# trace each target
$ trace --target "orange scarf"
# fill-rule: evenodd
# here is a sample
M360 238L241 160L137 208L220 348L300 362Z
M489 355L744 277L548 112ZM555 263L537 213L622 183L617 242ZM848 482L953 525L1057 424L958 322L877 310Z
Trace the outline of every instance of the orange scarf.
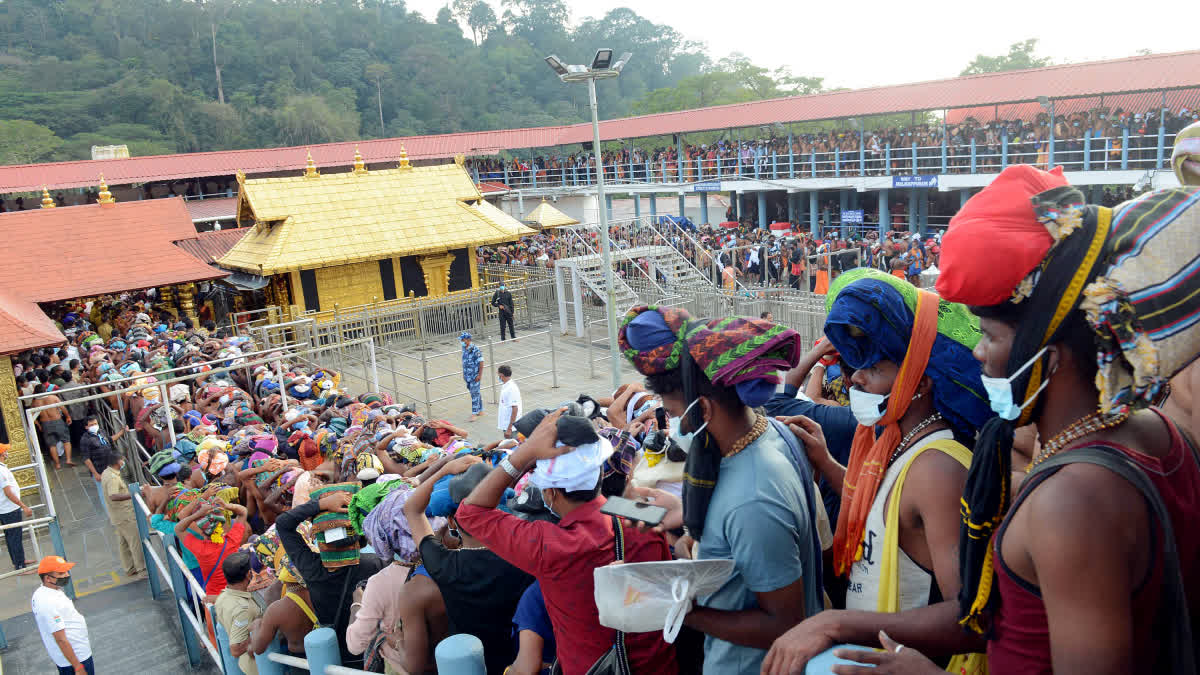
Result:
M860 559L866 520L882 479L890 455L898 446L902 436L897 422L906 412L925 372L932 347L937 335L938 309L938 297L930 292L919 290L917 307L909 346L894 383L886 412L878 423L885 428L878 438L874 438L874 427L859 425L856 431L843 484L842 501L833 546L835 573L841 577L847 574L851 563Z

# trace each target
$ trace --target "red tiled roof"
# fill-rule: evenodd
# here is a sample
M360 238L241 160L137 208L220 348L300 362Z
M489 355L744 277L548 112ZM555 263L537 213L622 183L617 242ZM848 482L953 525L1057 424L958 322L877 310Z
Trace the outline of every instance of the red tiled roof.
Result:
M476 186L482 194L491 194L511 191L511 188L503 183L495 182L489 182L485 181L480 183Z
M1100 106L1112 111L1120 110L1132 114L1156 111L1163 105L1163 92L1148 92L1135 94L1119 94L1070 99L1055 102L1055 116L1089 111ZM947 124L957 124L970 117L982 122L998 119L1003 120L1032 120L1045 111L1040 104L1034 102L992 106L953 109L947 116ZM1174 113L1182 109L1195 110L1200 109L1200 89L1165 91L1166 106Z
M237 197L232 198L215 198L186 200L185 205L193 223L210 221L220 219L233 219L236 214Z
M43 313L36 303L16 296L0 289L0 354L12 354L28 349L60 344L66 339L51 319Z
M1068 98L1127 92L1155 91L1200 86L1200 50L1058 66L744 103L610 120L601 123L602 140L626 139L702 131L914 111L924 111L996 105L1032 101L1041 96ZM96 185L101 172L111 185L233 174L239 169L249 174L303 169L308 147L285 147L0 167L0 193L39 191L44 184L56 189ZM592 141L590 124L487 131L311 145L312 156L319 167L350 166L356 144L367 163L395 162L404 146L411 160L445 158L458 154L489 155L505 149L544 148Z
M44 302L223 277L223 273L204 264L174 245L173 241L192 238L196 236L181 197L102 205L96 204L5 213L0 215L0 238L7 251L14 253L0 270L0 288L18 297L37 302Z
M192 238L174 242L177 246L205 264L216 264L216 260L224 256L251 228L232 228L219 231L199 233Z

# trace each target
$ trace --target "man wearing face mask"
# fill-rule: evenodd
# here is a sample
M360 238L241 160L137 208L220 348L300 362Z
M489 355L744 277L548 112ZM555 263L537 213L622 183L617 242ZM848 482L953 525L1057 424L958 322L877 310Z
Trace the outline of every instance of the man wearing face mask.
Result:
M459 337L462 348L461 361L463 378L470 394L472 411L470 421L474 422L483 413L483 406L480 388L483 369L483 355L479 347L472 342L472 335L464 330Z
M110 438L107 434L103 434L100 430L98 419L95 415L89 415L86 421L86 432L81 441L81 450L85 465L89 470L96 485L98 496L105 514L109 515L109 506L101 482L101 476L108 465L110 456L113 451L113 443L124 435L128 428L124 427Z
M101 483L103 493L108 503L108 510L110 521L117 536L119 553L126 576L137 576L145 573L146 569L140 538L135 518L134 507L128 487L120 474L125 461L124 456L118 452L111 452L108 464L103 473Z
M601 626L594 598L594 569L616 561L614 519L599 512L606 500L600 493L601 468L612 447L606 439L574 448L557 444L557 423L562 411L548 414L525 441L495 468L466 496L455 513L455 520L494 553L539 581L557 643L572 646L559 652L559 662L565 675L583 675L614 643L615 631ZM660 632L626 634L625 641L632 672L672 675L678 671L674 647L664 642ZM529 482L540 490L546 507L562 519L557 522L524 520L496 508L505 491L529 469L534 469ZM663 536L626 527L623 531L626 562L668 561L672 557Z
M683 309L638 307L630 310L619 332L619 343L669 414L672 440L687 453L682 501L660 490L637 490L670 510L661 527L683 526L698 543L698 559L733 559L736 572L715 594L700 598L683 623L705 634L704 672L758 674L770 643L798 622L821 611L823 605L818 500L809 464L789 429L756 410L771 398L779 382L777 371L795 367L801 354L798 333L765 320L748 318L694 319Z
M500 323L501 337L502 342L506 339L505 334L505 328L507 324L509 334L516 340L515 330L513 322L514 313L513 309L514 307L512 295L507 289L505 284L502 282L497 291L495 291L491 300L491 306L498 308L498 318Z
M937 297L884 272L860 267L835 280L826 299L828 314L824 331L847 365L854 368L849 406L859 423L845 467L826 450L822 429L806 416L789 419L815 467L842 496L833 552L835 573L849 578L844 611L829 610L807 620L777 640L764 664L764 672L786 674L802 668L807 660L836 643L872 644L881 630L909 645L941 654L980 652L983 643L957 628L959 501L970 461L969 444L979 426L992 416L980 379L980 367L970 353L980 337L976 321L964 306L938 301ZM894 568L896 582L886 577Z
M979 433L962 501L960 617L964 626L989 636L988 667L995 673L1117 673L1195 672L1195 627L1200 611L1200 473L1194 448L1152 403L1168 379L1200 355L1200 309L1196 302L1200 187L1158 190L1112 210L1086 204L1082 192L1068 185L1060 169L1048 172L1021 165L1010 167L959 210L943 240L942 273L936 286L943 297L969 305L980 318L981 338L974 352L983 365L984 382L995 416ZM1019 486L1011 489L1013 427L1035 423L1042 443ZM901 649L877 661L907 673L929 671L915 649ZM987 260L1006 260L1005 266L987 265Z
M41 584L32 596L32 612L45 647L60 675L95 674L86 621L63 590L71 581L69 572L76 565L58 556L47 556L40 561L38 568Z

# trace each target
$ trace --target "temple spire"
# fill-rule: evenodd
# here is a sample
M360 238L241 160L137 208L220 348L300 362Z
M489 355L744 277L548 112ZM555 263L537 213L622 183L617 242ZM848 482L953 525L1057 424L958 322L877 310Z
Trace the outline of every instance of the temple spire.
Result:
M354 163L354 167L353 171L355 175L363 175L369 172L367 168L366 168L364 160L359 151L357 143L355 146Z
M311 154L311 149L307 152L306 166L304 174L304 178L315 178L320 175L316 168L313 158Z
M111 204L115 203L115 199L109 190L104 178L103 174L100 174L100 179L98 199L98 203L102 205Z
M412 168L409 161L405 146L402 143L400 154L400 158L398 168L403 170L407 170Z
M45 209L50 208L55 208L56 204L50 196L48 192L47 186L43 185L43 193L41 203L41 208Z

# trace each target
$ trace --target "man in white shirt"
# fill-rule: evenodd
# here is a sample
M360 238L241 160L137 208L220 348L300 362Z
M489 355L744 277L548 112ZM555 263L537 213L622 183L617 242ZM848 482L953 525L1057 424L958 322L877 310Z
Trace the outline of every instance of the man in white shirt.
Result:
M513 380L511 367L507 365L502 365L497 368L498 379L503 383L499 394L498 417L498 429L503 432L505 438L512 438L513 432L513 423L522 416L522 405L521 396L517 383Z
M12 472L6 465L11 445L0 443L0 524L7 525L22 521L22 515L26 518L32 517L32 510L20 500L20 488ZM21 528L10 528L3 531L9 555L15 569L22 569L32 563L25 561Z
M85 618L76 610L72 600L62 591L70 582L69 570L76 564L57 556L46 556L37 566L42 585L34 592L32 599L32 610L45 647L60 675L94 674L94 667Z

